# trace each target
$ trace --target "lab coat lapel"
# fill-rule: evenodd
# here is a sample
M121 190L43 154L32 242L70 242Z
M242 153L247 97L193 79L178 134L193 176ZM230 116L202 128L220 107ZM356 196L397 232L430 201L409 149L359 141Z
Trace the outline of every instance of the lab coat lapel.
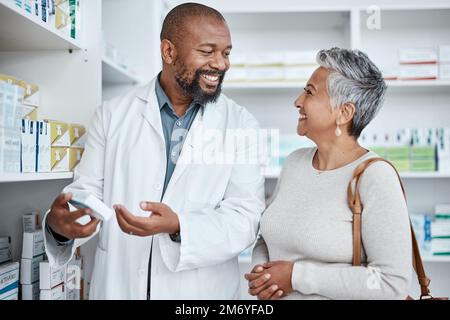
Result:
M165 143L164 138L162 124L159 106L155 90L155 84L156 78L150 82L150 84L139 89L137 93L137 97L143 101L141 112L142 115L158 134Z

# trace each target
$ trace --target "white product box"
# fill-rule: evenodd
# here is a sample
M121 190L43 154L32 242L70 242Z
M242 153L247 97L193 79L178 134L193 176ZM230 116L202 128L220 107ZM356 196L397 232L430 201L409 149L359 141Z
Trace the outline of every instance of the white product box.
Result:
M450 219L437 219L431 223L431 234L433 238L436 237L449 237L450 239Z
M5 300L18 300L18 287L17 287L13 289L3 293L0 293L0 300L4 301Z
M285 80L292 81L299 81L308 80L317 68L317 66L313 65L309 65L311 66L296 66L286 67L285 70Z
M18 289L19 275L19 262L9 262L11 263L0 264L0 300L7 298L15 293L13 291Z
M52 1L54 4L54 0L39 0L41 12L40 13L40 18L43 22L48 23L50 22L49 18L51 11L51 7L50 5Z
M7 262L12 260L11 238L12 237L0 237L0 264L3 263Z
M450 80L450 63L441 63L439 66L439 78L443 80Z
M439 48L439 62L442 63L450 63L450 45L440 45Z
M404 80L434 80L438 78L438 64L418 64L416 65L401 65L400 70L399 79Z
M45 253L44 238L42 228L33 232L24 232L23 237L22 258L31 259L37 256L41 255Z
M38 144L37 171L40 172L51 172L51 140L50 125L46 122L38 122L37 140Z
M26 12L31 14L33 11L33 7L34 1L32 0L22 0L23 4L22 7Z
M36 172L37 158L37 122L32 121L23 119L22 121L21 140L21 171L25 173L29 173Z
M74 278L78 278L77 283L82 278L83 274L83 258L80 256L74 255L70 261L68 263L66 269L66 280L64 281L68 282L73 281Z
M43 261L45 262L40 262L39 266L39 270L40 290L49 290L64 282L66 278L66 266L58 268L52 267L48 261Z
M69 284L67 284L66 291L66 300L80 300L81 296L81 289L70 289L68 288ZM73 287L75 286L73 285L72 285Z
M399 50L399 60L400 64L436 64L438 59L437 54L437 50L434 48L405 48Z
M288 51L284 52L283 56L284 58L284 64L287 65L317 65L316 57L319 50L306 50L302 51Z
M21 134L19 130L4 128L0 128L0 173L20 173L21 159L20 155L21 149Z
M437 148L438 168L439 172L444 173L450 173L450 128L442 128L438 129L437 142ZM450 208L449 213L450 215Z
M20 283L23 284L31 284L36 282L39 281L39 275L40 277L39 269L39 265L43 260L44 262L44 255L40 255L32 259L26 259L22 258L21 260L20 277Z
M65 289L64 283L59 285L49 290L41 290L40 293L40 300L66 300Z
M282 67L253 67L247 69L247 78L249 81L253 81L257 82L262 81L280 81L284 80L284 68Z
M249 54L245 52L239 51L233 51L231 55L230 56L230 60L232 67L243 67L247 65L250 59L249 58Z
M91 208L93 212L93 216L98 219L103 221L107 221L113 216L114 212L112 209L107 206L100 200L88 192L82 191L73 191L72 194L73 194L72 199L68 202L77 208Z
M435 215L450 215L450 204L436 204L435 207Z
M396 67L386 67L382 68L382 74L384 79L387 80L397 80L399 77L399 70L398 66L394 66Z
M23 230L23 232L33 232L40 228L39 221L39 212L32 212L30 213L24 214L22 218Z
M251 53L248 53L247 58L248 58L247 63L250 66L282 66L284 62L284 56L282 52L255 52Z
M71 28L71 37L74 39L79 39L81 35L81 9L80 0L74 0L70 2L70 8Z
M247 68L238 66L232 66L227 72L225 76L225 80L229 82L236 81L246 81L248 77L247 72Z
M7 81L14 81L5 76L0 74L0 128L14 129L19 129L21 125L21 121L23 113L22 101L24 93L24 89L14 83Z
M438 255L449 254L450 256L450 238L433 238L431 242L431 251L433 255Z
M39 300L40 294L39 283L35 282L37 283L29 284L22 284L21 286L22 300Z

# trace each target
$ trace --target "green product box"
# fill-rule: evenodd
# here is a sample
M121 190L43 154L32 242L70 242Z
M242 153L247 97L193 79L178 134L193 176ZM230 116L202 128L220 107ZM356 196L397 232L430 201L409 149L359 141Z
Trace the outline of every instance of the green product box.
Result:
M425 160L431 160L431 158L434 162L435 156L435 146L426 146L422 147L416 146L412 146L410 152L410 156L412 160L418 159L420 160L424 159Z
M410 170L412 171L419 172L423 172L436 171L436 163L434 159L433 160L429 159L423 160L417 159L415 159L410 161Z
M368 148L371 149L369 150L375 153L379 156L385 158L386 158L386 147L376 146Z
M409 160L410 156L410 147L406 146L402 146L404 147L387 147L386 150L386 158L389 160Z
M390 161L399 172L406 172L410 171L410 160L408 159L404 160L390 160Z

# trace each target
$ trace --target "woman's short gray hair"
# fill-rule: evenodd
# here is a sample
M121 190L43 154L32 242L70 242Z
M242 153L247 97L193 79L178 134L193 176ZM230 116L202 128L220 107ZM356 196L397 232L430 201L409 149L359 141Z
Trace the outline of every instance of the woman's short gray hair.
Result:
M328 91L331 105L334 109L347 103L353 103L356 108L349 134L358 138L362 131L377 114L383 103L387 86L380 71L364 52L357 50L349 50L334 47L328 50L322 50L317 53L317 61L319 65L329 70L330 72L327 82Z

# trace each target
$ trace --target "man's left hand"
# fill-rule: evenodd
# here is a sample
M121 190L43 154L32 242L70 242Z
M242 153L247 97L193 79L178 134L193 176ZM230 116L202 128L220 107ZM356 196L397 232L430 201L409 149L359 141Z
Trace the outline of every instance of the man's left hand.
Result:
M140 203L140 207L144 210L153 213L148 217L139 217L132 214L122 205L114 205L114 207L119 225L123 232L130 234L144 237L162 233L174 234L179 232L180 228L178 216L170 207L163 203L144 201Z

